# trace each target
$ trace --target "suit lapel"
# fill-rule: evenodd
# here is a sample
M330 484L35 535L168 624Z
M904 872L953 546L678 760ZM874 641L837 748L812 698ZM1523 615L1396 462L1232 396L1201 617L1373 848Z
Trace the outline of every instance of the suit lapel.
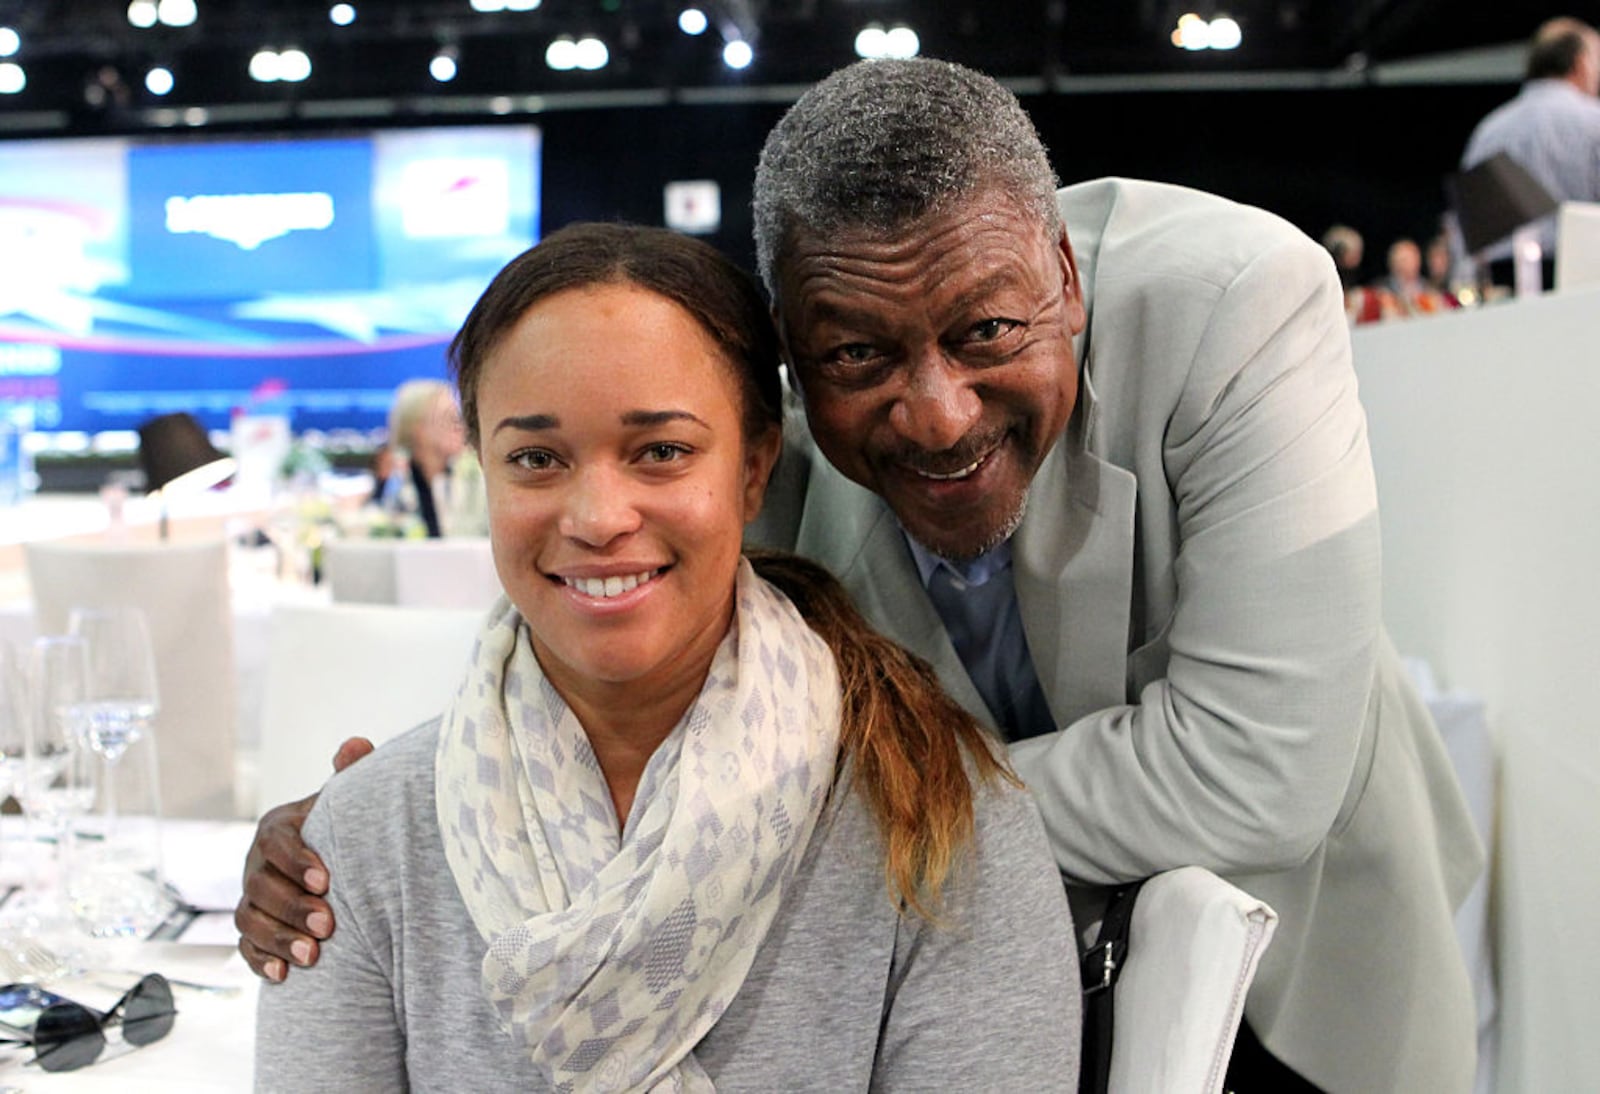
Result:
M1098 412L1087 366L1080 374L1079 404L1068 429L1040 467L1030 493L1027 513L1014 539L1013 567L1023 624L1036 671L1058 725L1063 726L1091 712L1127 702L1126 675L1137 479L1131 472L1100 459L1089 451Z
M899 525L884 502L876 495L845 478L819 455L809 484L806 505L797 536L796 552L825 565L845 586L859 609L872 625L930 663L952 697L988 727L997 723L967 672L923 586Z

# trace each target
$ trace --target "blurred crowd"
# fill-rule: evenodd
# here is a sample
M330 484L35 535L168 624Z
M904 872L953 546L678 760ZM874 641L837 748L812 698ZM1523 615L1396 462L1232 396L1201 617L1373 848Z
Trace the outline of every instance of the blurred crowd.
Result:
M1422 247L1412 238L1396 238L1389 244L1383 270L1375 276L1363 264L1366 257L1361 233L1346 224L1335 224L1321 238L1340 272L1349 319L1356 324L1438 313L1505 295L1507 285L1552 289L1558 236L1555 209L1564 202L1600 203L1600 31L1576 18L1560 16L1541 23L1527 45L1524 81L1517 95L1488 113L1474 128L1459 163L1464 174L1503 158L1523 181L1501 180L1492 203L1475 211L1479 229L1518 213L1484 240L1490 246L1464 245L1474 236L1472 211L1465 203L1440 219L1438 231ZM1517 275L1511 256L1517 224L1528 236L1515 244L1519 264L1527 262L1527 278Z
M1398 237L1389 244L1381 272L1373 274L1366 265L1365 241L1359 231L1345 224L1335 224L1323 234L1322 241L1332 257L1344 288L1346 312L1353 324L1436 314L1475 304L1496 295L1496 288L1478 280L1469 263L1458 262L1447 231L1441 230L1422 244L1410 237Z

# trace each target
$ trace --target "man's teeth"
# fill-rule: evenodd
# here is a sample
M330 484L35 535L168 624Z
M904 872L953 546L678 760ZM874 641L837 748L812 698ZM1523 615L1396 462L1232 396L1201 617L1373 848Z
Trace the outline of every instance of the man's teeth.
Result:
M657 571L647 571L632 575L601 578L563 578L564 582L570 587L588 596L596 598L611 598L632 590L651 579Z
M939 481L947 481L963 478L974 472L984 461L985 457L981 457L969 465L954 472L941 474L919 469L917 473L923 477Z

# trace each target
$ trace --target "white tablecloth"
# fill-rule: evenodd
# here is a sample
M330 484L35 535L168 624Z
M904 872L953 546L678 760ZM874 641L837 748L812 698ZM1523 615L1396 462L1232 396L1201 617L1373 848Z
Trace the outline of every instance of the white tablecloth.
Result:
M137 1049L124 1045L115 1031L98 1063L71 1073L46 1073L30 1062L30 1048L0 1048L0 1087L60 1094L155 1094L161 1092L229 1094L251 1090L257 980L237 954L233 932L224 930L228 915L203 916L201 929L190 928L178 942L80 940L82 958L93 970L77 978L48 981L45 986L73 1000L104 1009L145 973L158 972L175 979L236 989L228 995L173 984L177 1015L171 1032L161 1041ZM191 903L206 907L231 907L238 899L240 869L254 826L244 822L168 821L164 826L169 877ZM34 874L42 848L24 841L20 818L6 817L0 824L0 879L9 884Z

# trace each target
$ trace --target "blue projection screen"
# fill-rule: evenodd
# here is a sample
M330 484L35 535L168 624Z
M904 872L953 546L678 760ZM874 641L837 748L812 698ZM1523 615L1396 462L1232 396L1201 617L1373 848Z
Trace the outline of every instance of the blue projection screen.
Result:
M539 131L533 126L398 130L319 139L217 140L163 143L117 139L0 142L0 405L29 404L40 431L131 430L155 414L190 409L210 428L225 429L235 412L286 408L294 429L381 428L394 387L409 377L445 377L445 346L494 272L539 238Z

